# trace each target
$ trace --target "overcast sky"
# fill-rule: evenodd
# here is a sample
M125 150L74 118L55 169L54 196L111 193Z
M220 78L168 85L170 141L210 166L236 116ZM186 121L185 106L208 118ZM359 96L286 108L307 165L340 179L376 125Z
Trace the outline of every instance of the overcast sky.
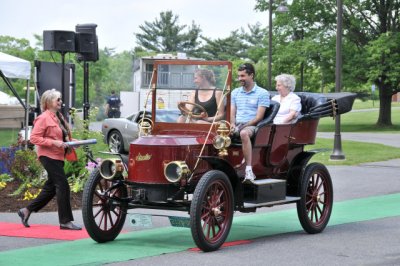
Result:
M0 35L7 35L19 38L25 38L31 41L33 47L33 34L42 34L43 30L64 30L75 31L75 24L94 23L98 25L97 32L100 48L109 47L115 48L119 51L130 50L136 45L134 33L139 31L139 26L146 21L151 22L158 18L160 12L170 10L179 17L179 24L186 24L191 25L192 20L199 25L204 36L214 38L227 37L231 31L260 21L263 26L267 26L267 13L254 12L255 0L130 0L41 0L1 0L0 9Z

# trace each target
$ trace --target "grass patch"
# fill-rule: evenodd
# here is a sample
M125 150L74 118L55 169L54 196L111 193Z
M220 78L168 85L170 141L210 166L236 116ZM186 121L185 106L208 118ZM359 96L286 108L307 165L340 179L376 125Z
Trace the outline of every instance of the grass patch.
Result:
M375 144L362 142L350 141L342 140L342 148L346 159L342 161L331 161L330 156L332 153L334 139L317 138L316 144L311 146L307 146L307 150L325 148L329 149L328 151L319 153L312 157L312 161L320 162L326 165L356 165L362 163L381 161L384 161L392 159L400 158L400 148L392 147L380 144Z
M393 126L387 127L381 127L375 126L378 118L378 110L370 110L372 111L355 112L351 112L341 115L341 132L387 132L398 133L400 130L400 110L392 110L392 122ZM323 132L333 132L335 128L335 120L332 119L332 117L324 117L319 121L318 131Z
M0 129L0 147L8 147L12 145L12 144L16 144L18 139L18 134L20 130L18 129Z

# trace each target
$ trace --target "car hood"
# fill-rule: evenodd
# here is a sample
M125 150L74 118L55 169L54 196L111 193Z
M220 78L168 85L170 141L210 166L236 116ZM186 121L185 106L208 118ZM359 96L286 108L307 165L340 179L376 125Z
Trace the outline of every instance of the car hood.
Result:
M160 146L176 146L197 145L201 145L205 143L206 139L206 135L156 135L146 136L140 137L132 142L132 144L137 145L147 145L151 146L155 145ZM212 144L213 136L210 136L207 141L207 144Z

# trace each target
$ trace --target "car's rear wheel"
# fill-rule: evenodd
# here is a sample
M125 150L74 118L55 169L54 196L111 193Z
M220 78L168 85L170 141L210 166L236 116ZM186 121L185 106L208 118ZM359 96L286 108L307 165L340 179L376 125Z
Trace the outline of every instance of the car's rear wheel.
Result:
M234 202L233 197L233 190L230 182L225 173L215 170L211 170L202 177L196 187L193 197L190 210L191 222L191 230L193 238L197 246L205 252L217 250L225 241L229 233L231 227L233 216L233 206Z
M107 141L108 145L110 151L116 153L122 153L124 152L124 148L123 139L121 133L117 130L112 130L108 135Z
M99 169L94 169L85 186L82 199L82 212L84 224L87 231L91 238L100 243L114 240L120 232L124 224L126 217L127 208L112 199L127 197L127 188L123 185L110 189L115 183L115 181L103 179L100 174Z
M310 163L305 169L304 173L301 178L300 195L301 199L297 203L297 207L298 217L303 228L308 233L313 234L322 232L327 225L329 221L333 205L333 188L330 175L326 167L319 163Z

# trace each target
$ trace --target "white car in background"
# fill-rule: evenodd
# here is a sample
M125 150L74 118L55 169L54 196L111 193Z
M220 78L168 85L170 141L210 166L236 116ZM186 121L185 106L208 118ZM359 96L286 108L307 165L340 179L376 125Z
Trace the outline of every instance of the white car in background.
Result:
M104 120L101 127L101 130L104 137L104 141L108 146L109 150L112 152L120 153L124 154L129 152L129 143L136 139L138 136L138 123L142 120L143 111L138 112L140 113L132 114L123 118L109 118ZM162 110L157 110L157 120L165 122L176 122L181 112L177 109L164 109ZM146 112L146 116L151 120L151 112Z

